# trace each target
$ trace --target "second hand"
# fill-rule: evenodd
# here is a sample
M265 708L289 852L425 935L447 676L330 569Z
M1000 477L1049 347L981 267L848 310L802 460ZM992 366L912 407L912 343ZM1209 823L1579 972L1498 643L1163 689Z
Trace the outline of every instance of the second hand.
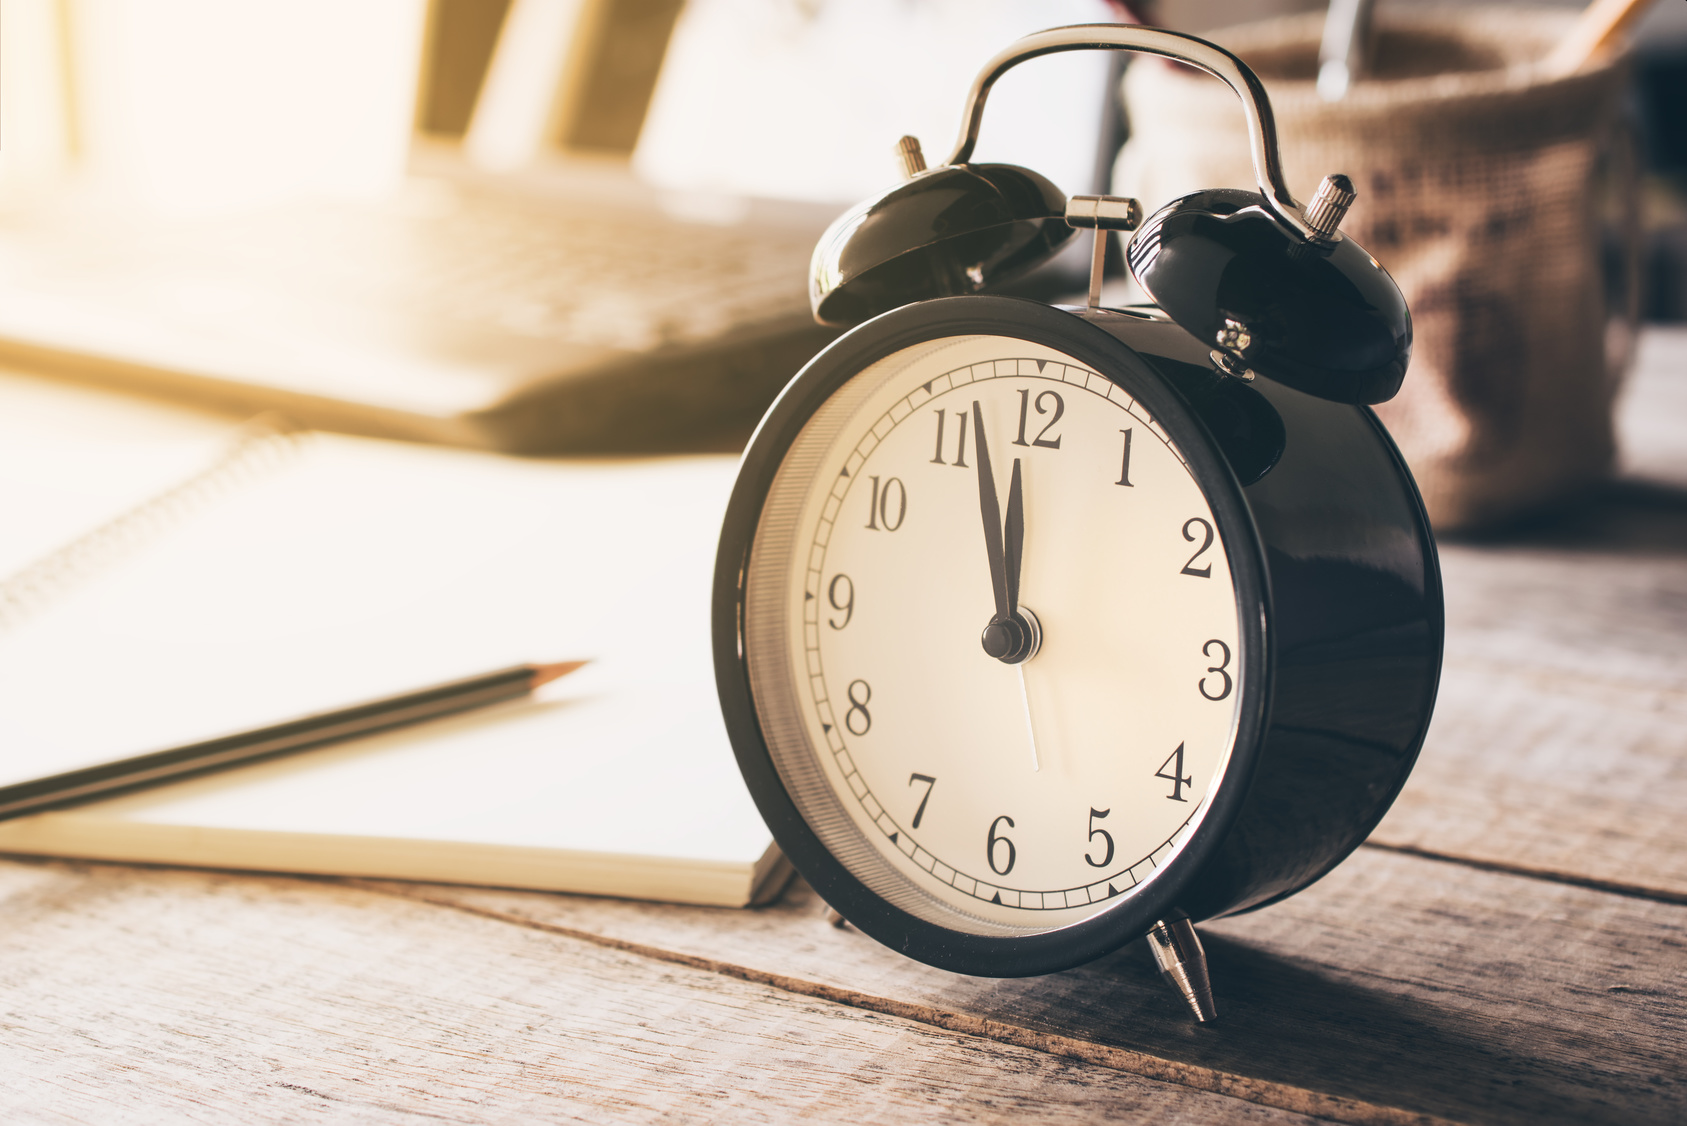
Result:
M985 544L996 611L980 638L987 655L1016 667L1032 756L1033 772L1040 772L1040 763L1023 664L1037 653L1041 634L1034 615L1017 604L1024 544L1023 478L1020 458L1014 459L1005 528L999 508L980 400L973 401L976 464Z
M1024 668L1024 663L1015 666L1018 675L1030 744L1034 772L1040 772L1040 763L1034 726L1029 700Z

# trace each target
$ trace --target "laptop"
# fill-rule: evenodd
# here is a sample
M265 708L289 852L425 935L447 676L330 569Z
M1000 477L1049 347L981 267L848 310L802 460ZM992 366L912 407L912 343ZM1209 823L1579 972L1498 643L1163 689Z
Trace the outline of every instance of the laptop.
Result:
M818 234L844 207L897 181L892 145L903 132L921 135L935 164L953 141L966 88L982 62L1018 35L1045 26L1111 18L1099 0L689 0L434 0L431 78L462 81L463 63L439 64L473 36L449 37L447 17L471 3L500 16L459 139L417 136L403 183L376 199L302 197L224 215L173 216L66 202L0 218L0 360L87 381L244 411L278 410L310 427L524 453L736 449L781 386L837 332L814 324L807 305L807 263ZM992 99L978 159L1030 164L1070 192L1095 191L1108 158L1113 69L1104 55L1041 58L1006 76ZM1080 288L1065 265L1027 283L1047 290Z

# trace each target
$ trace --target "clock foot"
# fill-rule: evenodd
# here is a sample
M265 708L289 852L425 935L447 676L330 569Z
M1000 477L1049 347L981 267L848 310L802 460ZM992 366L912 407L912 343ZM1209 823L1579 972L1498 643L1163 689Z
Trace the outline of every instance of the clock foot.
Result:
M1203 948L1191 922L1186 916L1156 922L1146 936L1163 979L1177 989L1190 1006L1199 1022L1207 1022L1216 1018L1216 1010Z

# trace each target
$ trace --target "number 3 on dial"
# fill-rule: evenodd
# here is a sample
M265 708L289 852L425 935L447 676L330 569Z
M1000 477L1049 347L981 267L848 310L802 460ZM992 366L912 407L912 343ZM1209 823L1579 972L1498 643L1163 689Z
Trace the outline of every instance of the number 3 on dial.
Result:
M1217 664L1206 669L1207 675L1196 683L1203 698L1212 701L1222 701L1230 695L1233 687L1233 681L1227 669L1231 658L1231 650L1226 643L1218 639L1211 639L1202 646L1202 653L1210 659L1213 655L1213 647L1217 646L1221 653ZM1215 685L1213 690L1209 690L1209 682L1215 676L1223 679L1221 684Z

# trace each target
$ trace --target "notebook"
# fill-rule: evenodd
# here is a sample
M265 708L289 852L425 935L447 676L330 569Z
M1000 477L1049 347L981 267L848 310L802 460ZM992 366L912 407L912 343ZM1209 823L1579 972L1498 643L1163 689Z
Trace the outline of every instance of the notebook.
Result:
M409 178L379 198L301 198L228 214L162 215L90 204L67 192L48 205L0 215L0 358L65 375L251 411L278 408L314 427L520 452L736 449L789 376L836 334L811 322L806 293L808 260L819 232L844 207L897 181L891 147L902 132L921 132L935 161L952 144L967 83L984 60L1020 33L1051 24L1110 18L1103 0L692 0L682 12L672 0L511 0L462 148L437 142L415 145ZM91 159L113 147L139 168L192 159L204 175L172 178L188 193L219 170L220 144L244 152L281 127L242 131L229 125L230 109L186 80L166 116L139 77L130 92L122 75L172 72L156 57L177 41L151 24L196 8L134 22L130 39L107 34L76 81L102 95L76 104L117 107L80 133ZM1006 76L993 98L979 158L1028 162L1071 191L1090 190L1096 178L1110 74L1101 55L1036 60ZM340 43L339 5L265 3L262 29L304 52L313 38L281 19L328 21L320 42ZM390 42L415 41L419 0L374 6L405 26ZM120 135L151 106L171 144ZM184 53L174 70L212 65L219 52ZM219 36L236 35L240 9L219 10ZM71 32L95 30L107 5L93 7ZM261 36L240 56L268 65ZM385 50L381 73L404 74ZM436 20L435 41L457 26Z
M278 439L257 456L221 458L235 429L230 422L10 376L0 380L0 577L29 572L28 562L137 508L148 515L55 582L38 569L22 604L0 584L0 738L0 786L534 660L589 657L591 664L525 700L109 799L0 822L0 851L127 861L473 883L742 907L777 893L789 871L743 787L714 697L708 640L708 590L719 520L736 466L717 456L583 460L525 459L334 434ZM162 493L178 501L145 507Z

